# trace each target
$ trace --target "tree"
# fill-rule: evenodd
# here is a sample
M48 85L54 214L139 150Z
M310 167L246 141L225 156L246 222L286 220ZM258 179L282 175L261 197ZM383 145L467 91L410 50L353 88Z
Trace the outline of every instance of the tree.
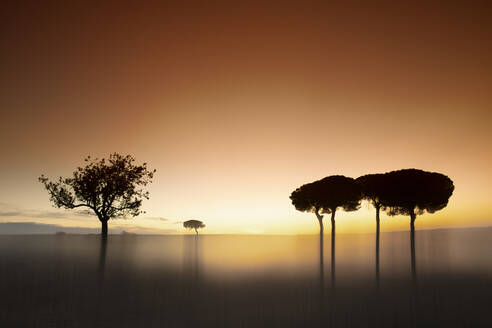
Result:
M454 190L454 186L453 182L450 178L443 174L415 169L405 169L403 170L393 171L386 174L386 181L387 187L385 199L386 210L389 216L400 215L410 215L410 222L411 262L413 283L416 283L415 237L415 222L417 215L423 214L424 212L433 213L446 207L451 196Z
M191 229L189 230L194 229L197 235L198 235L198 230L196 229L200 229L205 227L205 225L202 221L196 220L186 220L188 221L184 221L183 224L184 228Z
M379 233L380 223L380 210L385 209L384 202L385 192L387 191L386 174L369 174L360 177L356 179L362 194L362 198L370 203L375 208L376 212L377 233Z
M337 209L341 208L346 211L354 211L360 208L361 198L361 193L358 185L353 178L337 175L333 175L317 181L303 185L295 190L290 197L295 208L300 211L315 213L320 225L320 268L321 286L323 286L323 229L323 214L331 214L331 225L332 229L331 240L331 253L332 285L334 288L335 282L335 214Z
M75 170L71 177L65 178L60 177L56 182L49 181L43 174L39 179L50 195L50 199L55 207L69 209L85 207L93 211L102 224L101 234L104 240L107 236L109 219L120 217L135 217L142 213L141 208L143 198L149 199L149 192L142 189L153 180L155 170L149 170L146 163L137 166L133 157L129 155L125 156L113 152L107 159L91 159L90 156L85 159L86 165Z
M391 216L398 215L407 215L411 217L410 226L411 230L414 231L416 217L426 212L433 213L446 207L454 189L453 181L448 177L440 173L431 172L415 169L403 169L386 173L385 178L386 189L384 202L386 206L387 214Z
M333 175L311 183L306 184L298 188L291 194L290 199L297 210L305 212L311 212L315 214L320 224L320 233L323 233L323 216L319 213L327 214L331 214L332 233L335 233L335 214L337 209L341 208L346 211L354 211L360 208L361 197L361 193L358 185L353 178L346 177L341 175Z
M372 204L376 211L376 278L377 284L379 287L379 256L380 234L380 211L381 209L385 210L385 197L388 187L385 174L369 174L360 177L356 179L362 194L362 198Z

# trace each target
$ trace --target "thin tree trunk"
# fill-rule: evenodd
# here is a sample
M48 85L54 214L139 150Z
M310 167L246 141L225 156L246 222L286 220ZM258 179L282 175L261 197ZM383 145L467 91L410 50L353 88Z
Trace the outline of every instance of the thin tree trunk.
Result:
M415 225L416 215L413 210L410 214L411 219L410 224L410 240L411 246L410 244L411 256L411 264L412 280L413 288L411 308L411 318L412 322L411 323L413 327L417 327L418 316L417 309L418 300L417 299L418 295L417 286L416 260L415 251Z
M100 219L102 226L101 232L101 236L103 239L107 239L108 231L108 220L103 218L101 219Z
M415 247L415 226L416 214L412 212L411 215L410 229L411 229L410 235L411 251L411 260L412 280L415 286L416 285L417 279L416 268Z
M198 231L197 228L194 228L194 229L196 233L196 235L198 235Z
M324 294L324 234L323 215L319 215L318 210L315 213L317 217L320 226L319 243L319 315L320 325L323 321L324 315L324 307L325 309L324 302L325 297Z
M321 273L323 270L324 252L324 228L322 219L323 218L319 219L320 231L319 242L320 240L320 267Z
M380 282L380 233L380 207L376 205L376 284L377 288L379 288Z
M320 267L320 290L322 291L324 288L324 230L323 219L323 215L319 215L316 211L316 215L318 219L320 227L319 244Z
M331 221L331 229L332 227L331 236L331 283L333 289L335 286L335 214L336 210L332 210Z

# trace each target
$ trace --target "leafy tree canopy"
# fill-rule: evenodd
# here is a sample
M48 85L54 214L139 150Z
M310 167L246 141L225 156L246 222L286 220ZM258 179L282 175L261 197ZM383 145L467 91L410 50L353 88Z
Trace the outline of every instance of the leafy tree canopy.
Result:
M385 174L370 174L359 177L355 180L359 185L361 193L363 198L371 203L375 207L384 209L385 205L385 197L387 197L388 186L387 175Z
M408 215L412 216L426 212L433 213L446 207L454 189L453 181L448 177L440 173L431 172L415 169L405 169L403 170L393 171L385 174L387 189L385 200L388 215Z
M188 220L183 222L183 225L185 228L192 229L204 228L205 226L205 225L202 221L196 220Z
M86 207L92 210L102 222L117 217L133 217L143 213L140 209L143 199L149 199L149 193L142 188L152 181L155 170L149 170L146 163L137 166L133 157L129 155L123 156L113 152L108 159L93 159L89 157L85 158L86 165L76 168L71 177L65 178L60 177L56 182L49 181L43 174L39 179L50 195L50 199L56 207L70 209L81 207Z
M183 222L183 226L188 229L194 229L197 234L198 234L198 229L204 228L205 226L205 225L202 221L196 220L188 220Z
M342 208L346 211L354 211L360 208L361 194L358 184L351 178L340 175L333 175L311 183L306 184L298 188L292 193L290 197L295 208L300 211L318 213L333 213L338 207Z

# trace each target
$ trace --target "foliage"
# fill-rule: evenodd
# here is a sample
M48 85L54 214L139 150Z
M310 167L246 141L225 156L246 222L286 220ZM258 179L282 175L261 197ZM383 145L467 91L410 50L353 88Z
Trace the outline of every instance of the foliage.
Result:
M387 214L392 216L401 214L413 216L423 214L424 212L433 213L446 207L454 189L453 181L448 177L440 173L431 172L415 169L406 169L402 170L394 171L385 174L386 186L386 197L385 201Z
M360 177L356 179L362 194L362 198L370 202L376 209L380 208L385 209L385 198L387 198L388 187L387 174L369 174Z
M317 214L321 211L323 213L330 213L335 212L337 208L341 207L346 211L354 211L360 208L361 194L358 184L351 178L339 175L333 175L311 183L306 184L298 188L291 194L290 199L297 210L305 212L312 212Z
M188 221L184 221L183 224L184 228L191 229L189 230L194 229L198 234L197 229L204 228L205 226L205 225L202 221L196 220L186 220Z
M141 214L142 199L149 199L149 193L141 188L152 182L155 170L149 170L146 163L137 166L133 157L129 155L123 156L113 152L107 159L91 159L90 156L85 159L86 165L76 169L71 177L65 178L60 177L56 182L49 181L43 174L39 179L48 192L55 207L70 209L81 207L86 207L92 210L102 222L117 217L133 217Z

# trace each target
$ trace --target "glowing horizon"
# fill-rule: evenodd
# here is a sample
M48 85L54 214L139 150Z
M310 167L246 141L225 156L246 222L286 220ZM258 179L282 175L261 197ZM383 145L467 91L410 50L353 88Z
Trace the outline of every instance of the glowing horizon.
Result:
M111 221L108 227L123 226L136 231L167 231L186 232L177 222L187 219L201 219L207 226L201 233L260 233L317 234L318 226L313 214L296 212L288 195L300 185L337 173L352 177L404 168L415 168L444 173L454 181L455 190L446 209L416 218L416 229L492 225L491 180L492 65L490 35L492 24L485 9L478 6L444 8L440 5L393 4L349 7L300 2L278 6L249 3L238 7L231 3L188 6L180 4L143 4L137 8L129 3L84 7L71 3L61 4L41 3L28 6L9 4L9 15L1 23L6 50L0 54L3 71L0 92L0 147L3 156L0 165L0 222L22 221L99 228L97 219L55 214L37 177L43 173L50 178L69 175L87 156L106 157L113 152L128 154L158 170L150 189L150 200L142 203L147 215L132 221ZM374 210L365 208L353 213L337 212L337 232L374 232ZM408 230L409 218L402 217L387 218L383 213L381 231Z

